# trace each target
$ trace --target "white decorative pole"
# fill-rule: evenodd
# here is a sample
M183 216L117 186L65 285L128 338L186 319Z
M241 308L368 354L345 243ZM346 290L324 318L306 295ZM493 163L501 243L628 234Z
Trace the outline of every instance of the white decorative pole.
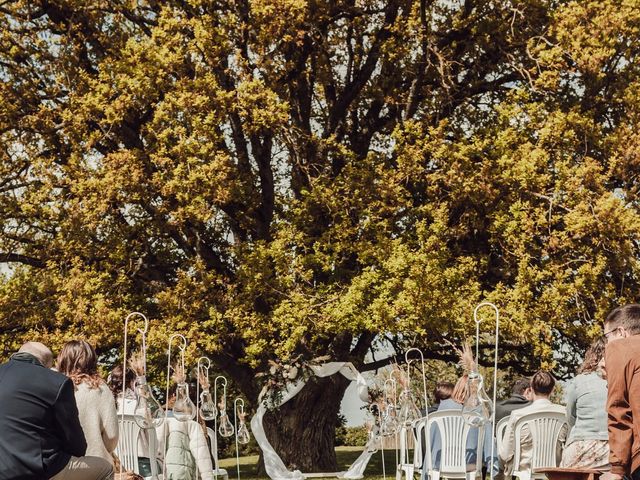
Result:
M181 334L173 334L169 336L168 346L167 369L165 407L165 424L166 426L168 411L169 393L171 378L171 368L172 346L174 339L180 339L181 343L178 347L181 353L181 359L183 370L184 372L184 355L187 345L187 339ZM167 431L163 436L163 445L162 449L163 455L163 478L166 478L166 445L168 433Z
M239 443L245 444L249 442L249 438L245 437L244 432L248 435L248 431L245 432L246 428L244 424L244 414L245 416L244 408L245 406L243 398L236 398L234 401L234 425L235 439L236 457L237 475L237 479L240 480L239 446ZM238 413L238 406L240 409L240 415L241 423L239 428L237 423ZM243 434L242 438L239 437ZM244 428L242 432L240 430Z
M202 356L197 359L196 382L196 421L199 425L200 419L205 417L203 413L201 416L202 401L200 396L201 378L201 373L208 383L209 370L211 366L211 361L207 356ZM199 478L199 472L198 463L196 460L196 479ZM199 448L199 444L200 436L198 436L196 447ZM204 361L206 361L206 366L200 364Z
M393 412L396 418L395 419L396 428L394 429L395 447L395 457L396 469L398 464L398 433L399 425L397 419L397 384L395 378L389 378L383 383L384 397L385 402L387 405L387 411L389 403L387 397L387 393L388 389L387 384L391 386L393 394L392 396L393 406Z
M133 312L128 314L124 322L124 343L123 347L124 351L123 366L122 388L121 411L121 420L119 424L119 438L122 438L122 426L124 422L125 408L125 399L127 383L127 350L128 328L130 319L137 316L141 317L144 322L144 329L137 328L137 332L141 334L142 355L144 363L144 373L146 376L146 335L148 331L148 320L144 314L137 312ZM122 476L122 461L120 464L120 473Z
M421 350L415 347L410 349L405 352L405 361L407 365L407 376L408 388L411 389L411 375L409 353L414 352L414 351L419 353L421 361L421 366L423 389L423 399L425 411L425 416L428 422L428 399L427 388L426 373L424 356Z
M489 466L490 470L490 479L494 480L494 470L493 466L494 458L494 449L496 428L495 415L496 411L497 393L498 354L499 340L499 311L495 304L488 302L481 302L474 310L474 320L476 324L476 361L478 361L479 326L481 320L478 319L477 315L479 308L486 306L492 308L495 314L495 340L494 363L493 394L492 399L493 403L492 422L491 449L490 458L491 465Z
M219 374L214 380L214 403L216 406L216 410L219 406L218 405L217 389L218 387L218 380L220 380L223 385L223 394L222 401L225 406L225 417L226 417L227 384L227 378ZM218 445L217 441L218 435L218 415L216 414L214 418L214 433L215 447L216 457L213 461L217 461L218 449ZM214 471L214 476L216 480L218 475L217 472L217 467ZM228 418L223 418L222 417L222 410L221 413L221 422L226 420L228 423Z

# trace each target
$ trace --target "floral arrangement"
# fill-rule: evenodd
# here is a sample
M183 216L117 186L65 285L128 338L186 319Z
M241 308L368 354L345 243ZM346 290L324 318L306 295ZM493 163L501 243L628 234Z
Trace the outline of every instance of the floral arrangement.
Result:
M262 402L267 408L272 409L279 405L282 398L282 394L285 390L288 384L293 384L301 381L305 381L314 376L315 376L312 367L320 365L330 360L331 356L321 356L308 361L303 360L302 355L299 355L291 359L288 363L280 361L268 360L269 368L268 372L260 372L256 374L257 378L266 378L265 389L262 398Z

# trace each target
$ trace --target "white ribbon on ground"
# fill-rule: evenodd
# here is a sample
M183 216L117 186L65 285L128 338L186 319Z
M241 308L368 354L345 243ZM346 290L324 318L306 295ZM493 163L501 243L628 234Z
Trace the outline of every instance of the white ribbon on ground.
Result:
M256 413L251 420L251 428L257 442L263 453L266 472L272 480L301 480L306 477L299 470L289 471L266 437L263 425L263 418L267 410L262 398L267 393L264 388L259 397L259 405ZM368 402L368 388L364 378L350 362L331 362L321 365L311 367L317 377L327 377L339 372L348 379L357 381L357 388L359 396L364 402ZM374 435L361 454L346 472L339 472L338 477L349 479L361 479L371 456L375 451L374 447L376 436ZM294 382L288 383L284 389L278 403L271 406L274 410L288 401L300 392L306 383L303 379Z

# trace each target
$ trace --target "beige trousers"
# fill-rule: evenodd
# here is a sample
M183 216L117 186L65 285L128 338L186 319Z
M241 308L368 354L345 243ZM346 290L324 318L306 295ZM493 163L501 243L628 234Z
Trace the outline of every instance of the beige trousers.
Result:
M64 469L50 480L112 480L114 474L112 464L103 458L91 456L86 456L82 457L72 457Z

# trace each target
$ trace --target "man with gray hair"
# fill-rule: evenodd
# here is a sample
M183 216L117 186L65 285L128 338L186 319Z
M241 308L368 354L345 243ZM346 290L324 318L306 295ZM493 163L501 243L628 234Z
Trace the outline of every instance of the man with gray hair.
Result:
M27 342L8 361L0 366L0 453L0 480L40 480L45 479L66 480L109 480L113 478L113 466L102 458L84 456L87 446L84 434L79 421L72 380L63 375L50 369L53 363L53 355L46 346L38 342Z

